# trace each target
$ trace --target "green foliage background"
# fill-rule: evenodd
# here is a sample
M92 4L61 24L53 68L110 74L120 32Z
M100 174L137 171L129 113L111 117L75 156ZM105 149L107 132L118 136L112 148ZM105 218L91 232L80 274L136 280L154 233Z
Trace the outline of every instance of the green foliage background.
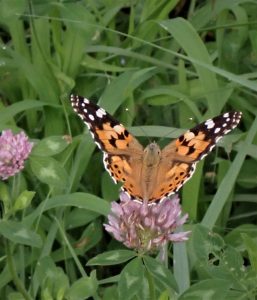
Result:
M208 0L204 1L152 0L145 1L35 0L0 0L0 77L1 100L0 105L0 130L11 128L15 133L24 130L33 141L35 146L23 172L14 178L0 182L0 199L2 203L0 262L0 299L139 299L255 299L257 294L257 243L256 235L257 147L256 143L257 119L256 73L257 61L257 1L242 0ZM169 246L167 263L163 265L158 259L146 255L142 257L111 239L102 227L110 208L110 201L118 199L118 189L103 169L102 157L84 126L73 112L68 99L71 91L96 101L129 128L131 132L145 143L151 137L163 145L197 123L225 111L236 110L243 112L243 118L238 128L222 140L216 150L200 163L194 176L183 188L181 196L184 211L189 213L190 221L186 229L192 230L190 242Z

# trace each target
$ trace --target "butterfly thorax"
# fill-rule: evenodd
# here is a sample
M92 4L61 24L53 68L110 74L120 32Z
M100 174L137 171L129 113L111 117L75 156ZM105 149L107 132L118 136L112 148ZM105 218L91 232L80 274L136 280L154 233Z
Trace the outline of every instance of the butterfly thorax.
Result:
M157 174L159 164L161 160L161 150L159 146L155 143L150 143L144 150L143 157L142 170L141 187L143 194L143 199L148 201L153 189Z
M161 156L161 150L159 146L154 142L150 144L144 149L143 161L143 165L148 168L152 168L157 166L159 164Z

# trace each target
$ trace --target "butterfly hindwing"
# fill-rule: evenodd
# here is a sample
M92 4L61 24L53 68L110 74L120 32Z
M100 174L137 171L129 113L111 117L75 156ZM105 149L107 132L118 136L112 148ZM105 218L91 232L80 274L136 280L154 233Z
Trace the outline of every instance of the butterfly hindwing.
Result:
M194 172L195 168L195 163L189 164L191 163L175 162L171 162L167 160L162 160L160 164L160 169L167 172L159 172L156 180L156 184L149 199L149 203L152 203L160 201L171 195L175 193L190 179Z

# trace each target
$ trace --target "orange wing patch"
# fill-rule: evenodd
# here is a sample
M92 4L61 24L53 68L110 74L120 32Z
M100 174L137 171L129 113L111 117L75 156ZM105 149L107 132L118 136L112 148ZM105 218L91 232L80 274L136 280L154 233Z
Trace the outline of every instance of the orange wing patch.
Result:
M241 112L229 112L219 116L215 117L204 122L191 129L177 139L175 143L176 147L176 152L180 155L192 158L195 162L200 160L210 152L216 144L222 137L233 129L237 126L241 118L242 114Z
M95 127L95 138L100 141L102 145L104 150L108 152L113 150L116 149L123 150L127 148L132 139L132 137L125 128L121 125L117 125L113 128L109 122L104 124L103 124L102 128Z
M158 183L149 200L150 203L155 202L161 200L178 191L185 183L185 182L189 180L193 174L195 170L195 164L180 163L176 163L168 170L164 174L160 173L157 180ZM168 162L167 161L163 161L162 165L159 167L164 169Z
M196 136L193 132L189 131L182 136L178 139L177 139L175 143L177 148L177 153L180 155L188 156L194 160L196 160L200 157L202 153L206 151L210 145L212 141L210 140L204 140L206 139L206 135L201 130Z
M119 156L113 155L111 156L105 155L104 162L106 168L111 171L111 176L115 178L117 181L126 182L129 176L132 176L132 169L128 162L126 160Z

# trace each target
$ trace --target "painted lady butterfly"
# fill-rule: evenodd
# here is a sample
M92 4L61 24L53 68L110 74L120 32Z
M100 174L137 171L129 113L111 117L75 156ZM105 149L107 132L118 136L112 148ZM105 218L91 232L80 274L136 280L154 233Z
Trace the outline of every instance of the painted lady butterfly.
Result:
M115 182L119 181L123 182L123 190L128 193L132 200L136 200L141 202L145 201L149 204L157 202L178 191L186 181L190 179L194 172L196 163L208 154L222 137L238 125L242 114L241 112L228 112L206 121L189 130L161 150L159 146L154 142L143 148L136 138L129 133L125 127L116 120L102 108L82 97L71 94L71 102L74 110L86 124L94 139L99 148L104 152L104 164L106 169L112 177Z

